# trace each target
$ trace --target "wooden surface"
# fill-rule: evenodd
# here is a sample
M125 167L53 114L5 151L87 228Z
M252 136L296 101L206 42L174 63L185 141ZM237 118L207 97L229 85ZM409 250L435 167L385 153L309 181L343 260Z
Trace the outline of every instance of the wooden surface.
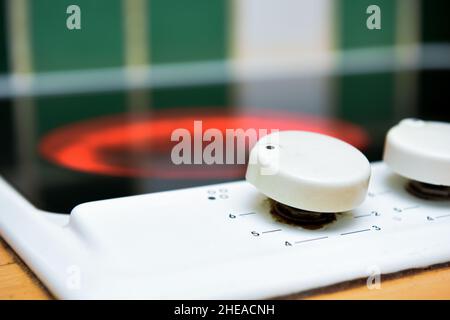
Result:
M51 299L51 296L31 272L13 252L9 246L0 238L0 299Z
M287 298L328 299L450 299L450 266L438 268L430 270L410 272L406 275L401 276L381 276L381 288L369 290L363 280L343 285L339 285L326 289L299 295L291 296ZM52 299L51 295L33 275L20 259L16 256L8 245L0 239L0 299Z

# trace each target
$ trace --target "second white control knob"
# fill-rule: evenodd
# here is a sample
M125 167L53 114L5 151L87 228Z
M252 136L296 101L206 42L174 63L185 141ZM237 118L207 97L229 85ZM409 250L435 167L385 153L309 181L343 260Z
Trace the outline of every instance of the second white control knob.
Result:
M384 160L391 169L397 173L407 178L424 183L445 186L450 186L450 124L441 122L424 121L415 119L405 119L389 131L386 138L384 154Z

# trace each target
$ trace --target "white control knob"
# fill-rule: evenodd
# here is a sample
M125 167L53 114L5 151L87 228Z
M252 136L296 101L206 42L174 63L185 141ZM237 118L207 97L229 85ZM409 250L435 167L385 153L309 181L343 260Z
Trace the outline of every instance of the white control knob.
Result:
M280 131L263 137L255 145L251 151L246 174L246 179L265 195L278 202L291 207L304 210L318 212L341 212L350 210L358 206L365 199L371 171L370 165L366 157L358 150L349 144L332 137L316 133L301 131Z
M405 119L388 132L385 143L384 160L391 169L398 174L413 180L434 185L450 186L450 124L441 122L431 122L413 119Z

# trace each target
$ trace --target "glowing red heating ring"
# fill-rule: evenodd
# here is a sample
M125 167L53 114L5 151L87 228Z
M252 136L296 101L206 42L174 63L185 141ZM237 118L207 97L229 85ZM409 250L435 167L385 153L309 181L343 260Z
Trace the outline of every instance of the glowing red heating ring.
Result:
M368 137L364 130L358 126L341 121L283 112L259 112L240 114L233 114L221 113L210 114L200 113L187 115L185 110L176 111L172 110L170 112L146 113L131 117L127 114L108 116L68 125L54 130L42 138L39 149L42 156L52 162L67 168L79 171L114 176L139 177L149 177L167 179L205 179L243 177L243 166L229 165L176 165L168 161L161 163L147 163L143 166L137 166L112 163L99 156L99 151L109 148L117 148L131 152L150 146L157 146L151 153L170 154L170 146L176 144L170 140L173 129L184 128L190 131L192 136L194 120L201 120L203 132L210 128L217 128L224 133L226 129L254 129L303 130L321 133L336 137L345 141L360 149L364 149L368 143Z

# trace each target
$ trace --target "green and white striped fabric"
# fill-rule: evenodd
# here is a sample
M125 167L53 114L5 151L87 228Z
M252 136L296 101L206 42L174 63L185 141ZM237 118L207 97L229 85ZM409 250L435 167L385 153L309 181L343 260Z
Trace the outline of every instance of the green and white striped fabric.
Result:
M4 7L0 32L7 35L0 40L0 72L34 76L34 85L44 92L36 101L42 132L60 124L109 112L119 112L133 108L165 108L175 106L256 106L262 108L278 107L293 110L301 104L304 112L320 114L333 114L363 124L377 119L383 121L397 113L394 106L397 97L398 79L389 68L392 63L407 63L411 59L411 51L402 48L415 45L421 41L448 41L448 28L429 19L441 12L448 12L449 5L445 1L401 0L192 0L1 0ZM367 6L376 4L381 8L382 30L368 30L366 26ZM75 4L81 8L81 30L70 30L66 27L67 7ZM122 82L140 83L139 73L129 71L144 70L144 80L156 81L158 85L142 85L153 89L125 91ZM95 92L96 88L105 93L99 99L95 110L79 108L60 108L57 106L82 106L93 99L87 92ZM267 76L279 72L300 78L286 83ZM199 77L206 76L203 86L188 82L191 70ZM337 83L328 76L334 73L343 75ZM317 75L307 81L298 76L303 74ZM329 102L337 96L337 107ZM53 98L55 93L67 95ZM248 74L252 76L252 81L247 81Z
M1 45L9 38L12 53L16 54L11 65L12 72L39 72L113 68L129 66L171 64L176 63L233 60L237 62L302 65L335 51L412 44L420 40L420 7L428 8L426 12L433 11L433 5L420 0L360 0L356 1L346 0L280 0L198 0L192 1L172 0L15 0L1 0L8 5L9 25L9 33ZM373 4L379 5L382 13L382 30L368 30L365 25L367 17L366 8ZM69 30L66 26L66 7L74 4L81 8L81 30ZM328 63L326 67L334 67L336 61L320 61ZM6 56L2 53L0 65L5 65ZM426 31L433 23L428 23L421 28Z

